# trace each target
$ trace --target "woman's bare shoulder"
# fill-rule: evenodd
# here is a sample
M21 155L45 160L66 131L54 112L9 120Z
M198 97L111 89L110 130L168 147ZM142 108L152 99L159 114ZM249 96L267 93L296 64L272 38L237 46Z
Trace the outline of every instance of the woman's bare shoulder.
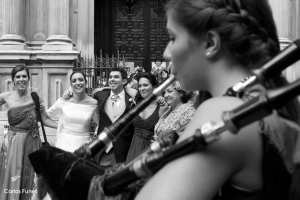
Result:
M225 131L220 134L220 138L212 142L207 141L208 143L206 147L201 147L193 153L181 157L169 163L150 179L149 183L147 183L139 194L137 199L144 199L145 195L149 195L149 190L159 183L162 188L165 186L172 188L173 192L168 193L168 195L172 194L176 191L175 197L170 199L212 199L222 184L226 181L230 181L240 183L239 175L247 169L254 169L253 165L258 166L261 155L261 151L260 134L256 134L258 123L254 123L242 129L236 134ZM230 111L243 104L243 101L237 98L227 97L219 97L210 99L202 103L196 111L194 116L180 137L178 143L182 142L185 139L194 135L198 128L201 132L201 127L204 123L209 122L217 123L222 121L222 113L225 111ZM165 199L163 191L157 191L160 195L160 199ZM179 181L171 181L172 177L176 177ZM205 187L199 187L199 185L205 185ZM189 185L183 188L182 185Z
M195 129L196 127L200 128L203 124L209 121L218 122L222 120L222 113L225 111L230 111L242 104L243 104L243 101L237 98L229 97L215 97L217 98L212 98L205 101L199 106L195 112L194 116L190 123L188 127L191 127L191 129Z
M12 93L11 91L5 91L7 92L0 93L0 98L4 98L3 99L8 97L13 94Z
M223 121L222 117L223 111L231 111L236 108L240 106L244 103L241 99L230 97L219 97L217 98L213 98L206 101L202 103L196 111L195 114L190 122L187 126L179 141L181 141L195 134L196 129L201 130L203 124L211 122L215 124ZM246 150L249 146L249 149L253 147L245 144L251 141L256 141L258 136L259 135L254 133L258 131L258 123L252 123L251 125L244 127L239 130L237 134L232 133L227 130L220 134L220 138L212 147L217 149L221 149L223 151L223 155L226 154L225 149L228 153L232 153L232 151L238 151L245 146Z
M196 111L194 116L190 122L187 126L179 141L181 141L195 134L195 132L197 129L201 130L202 125L211 121L213 124L218 123L223 121L222 114L226 111L231 111L236 108L240 106L245 102L240 99L231 97L219 97L210 99L202 103ZM221 133L219 139L210 147L217 151L222 153L223 156L227 154L228 157L237 156L242 156L241 151L244 147L245 152L252 151L253 147L260 143L257 141L259 137L258 131L258 123L253 123L249 125L242 128L236 133L232 133L227 130Z
M137 92L137 90L129 87L124 87L125 90L127 94L131 96L133 98L136 96Z

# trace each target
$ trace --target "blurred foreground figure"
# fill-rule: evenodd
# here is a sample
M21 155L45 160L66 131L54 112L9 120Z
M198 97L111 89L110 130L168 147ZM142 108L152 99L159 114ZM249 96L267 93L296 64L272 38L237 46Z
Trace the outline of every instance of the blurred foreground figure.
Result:
M172 62L172 71L183 88L189 91L204 90L209 91L213 97L199 106L194 116L179 139L180 142L190 136L205 123L210 121L217 122L221 121L221 114L225 111L232 110L248 99L264 91L262 87L253 88L245 93L243 99L222 96L228 87L250 75L249 70L260 67L280 51L277 34L269 5L267 0L172 0L167 3L167 29L169 33L170 40L164 54L164 59ZM272 200L279 200L288 199L289 186L294 166L292 159L293 152L299 130L298 124L299 116L299 105L294 101L285 106L282 110L275 111L271 116L267 117L240 130L236 136L228 132L223 133L220 140L209 146L204 150L184 156L169 163L156 173L141 190L136 199L140 200L157 199L171 200L194 199L209 200L213 199L248 200ZM276 88L287 83L280 74L265 84L270 88Z

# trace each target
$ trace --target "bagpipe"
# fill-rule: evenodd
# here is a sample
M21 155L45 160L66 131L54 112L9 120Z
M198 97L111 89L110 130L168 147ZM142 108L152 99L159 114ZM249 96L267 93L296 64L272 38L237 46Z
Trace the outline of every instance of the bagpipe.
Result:
M237 133L239 129L265 117L271 114L274 109L278 109L297 96L300 92L300 80L294 82L280 88L269 90L257 97L250 99L240 106L231 111L228 111L223 113L221 122L208 122L204 124L196 130L194 135L186 139L179 143L170 146L171 141L168 139L162 139L154 143L142 154L130 163L113 173L104 175L105 170L89 159L102 152L111 142L116 140L119 135L134 118L170 84L175 81L175 77L171 75L161 86L154 90L152 95L145 99L124 116L100 133L97 139L90 143L82 147L74 153L66 152L60 149L49 146L44 147L30 154L29 158L34 169L38 176L42 177L48 189L50 196L54 199L62 200L67 199L93 199L89 194L90 186L93 181L93 188L95 177L98 177L101 192L103 195L112 196L120 194L131 184L141 179L146 179L150 177L167 163L186 154L203 149L209 144L219 140L220 134L226 131ZM278 75L283 70L300 59L300 40L296 40L291 45L276 56L259 69L253 71L253 76L235 85L226 92L226 95L237 96L250 87L258 83L262 84L273 77ZM99 195L96 199L102 199Z

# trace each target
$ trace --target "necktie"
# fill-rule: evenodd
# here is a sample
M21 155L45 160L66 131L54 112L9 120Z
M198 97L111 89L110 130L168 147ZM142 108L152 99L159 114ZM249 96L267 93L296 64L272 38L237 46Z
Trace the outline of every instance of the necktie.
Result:
M116 106L116 104L118 97L118 95L113 95L111 96L112 104L112 105L113 110Z

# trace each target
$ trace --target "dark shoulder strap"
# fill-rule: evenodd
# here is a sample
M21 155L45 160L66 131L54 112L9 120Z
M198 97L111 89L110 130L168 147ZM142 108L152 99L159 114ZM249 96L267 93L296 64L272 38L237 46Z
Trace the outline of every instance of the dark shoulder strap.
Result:
M42 122L41 123L43 134L44 138L44 142L47 143L49 142L47 142L47 138L46 136L43 122L40 111L40 106L39 97L36 92L32 92L31 95L33 100L35 104L36 109L38 117L38 121Z

